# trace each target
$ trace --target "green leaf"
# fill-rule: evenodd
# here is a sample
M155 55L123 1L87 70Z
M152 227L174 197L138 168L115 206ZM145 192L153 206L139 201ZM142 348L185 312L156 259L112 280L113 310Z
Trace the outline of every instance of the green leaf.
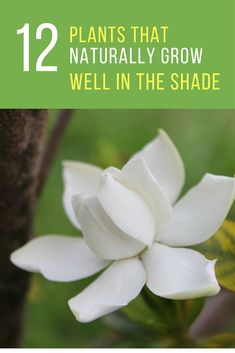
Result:
M204 306L205 300L205 298L196 298L198 299L193 299L184 301L185 311L185 317L186 325L187 327L191 326L191 325L200 313Z
M122 311L128 318L136 323L149 329L149 330L156 331L159 333L164 333L167 329L167 324L162 320L160 316L156 315L156 312L152 310L151 309L146 303L141 295L140 295L127 306L122 309Z
M221 333L216 335L208 337L204 339L199 341L198 344L201 346L199 347L208 348L234 348L235 346L235 334L233 333Z
M138 297L126 307L122 309L122 311L126 317L136 323L136 324L146 328L150 331L155 331L157 336L164 336L168 335L177 337L186 335L189 327L201 311L204 303L204 299L184 300L180 300L180 301L165 299L155 295L145 287L142 291L140 296Z
M208 259L218 259L215 268L217 278L220 284L227 289L235 291L235 223L231 221L225 221L224 223L214 236L211 239L204 243L193 248L203 253Z
M103 319L104 322L109 325L113 329L118 332L123 336L128 337L130 340L133 336L136 339L141 340L145 339L143 340L149 339L150 335L153 331L150 332L147 328L148 327L142 327L132 320L131 320L121 312L119 311L120 312L115 312L109 315Z
M142 292L143 297L150 308L154 311L155 315L157 315L159 320L167 326L167 333L179 335L179 334L184 335L186 334L189 327L196 318L201 311L203 307L205 299L203 298L188 300L171 300L162 298L155 295L150 291L146 287Z

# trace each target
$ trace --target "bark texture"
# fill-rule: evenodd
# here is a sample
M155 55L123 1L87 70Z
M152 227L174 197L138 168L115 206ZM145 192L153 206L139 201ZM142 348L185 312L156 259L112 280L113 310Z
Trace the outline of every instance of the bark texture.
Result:
M9 258L11 252L22 245L30 238L34 207L36 198L36 182L39 170L40 161L43 147L43 137L48 114L47 110L0 110L0 347L18 347L20 341L25 298L28 286L29 278L27 273L18 269L10 263Z

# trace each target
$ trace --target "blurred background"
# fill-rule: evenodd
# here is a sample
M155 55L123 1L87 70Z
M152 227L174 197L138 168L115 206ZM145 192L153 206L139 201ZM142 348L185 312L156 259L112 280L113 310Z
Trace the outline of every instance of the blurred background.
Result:
M78 160L98 165L104 168L110 165L121 167L129 158L133 154L156 136L159 128L164 129L169 135L177 147L185 164L186 174L186 182L183 193L199 181L206 172L231 176L235 173L235 111L209 110L77 110L74 115L61 143L59 152L56 157L51 173L37 209L34 228L36 236L48 234L78 235L79 233L68 221L62 207L62 195L63 189L61 169L61 161L66 160ZM29 296L26 319L26 327L23 346L32 348L43 347L63 348L108 346L119 347L130 347L128 341L119 341L117 335L103 319L87 324L80 324L74 318L67 305L67 301L83 289L93 278L67 284L49 282L38 275L33 275ZM53 125L57 112L51 110L48 133ZM228 218L235 220L235 207L233 206Z

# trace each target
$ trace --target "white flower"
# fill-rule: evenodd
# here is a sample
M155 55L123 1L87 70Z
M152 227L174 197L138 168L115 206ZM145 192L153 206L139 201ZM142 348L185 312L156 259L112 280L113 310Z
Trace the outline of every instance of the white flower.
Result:
M214 270L215 261L210 261L196 251L182 247L198 244L210 238L222 224L234 200L235 193L234 178L208 174L180 200L176 202L184 183L184 169L182 161L175 147L165 132L161 131L159 136L131 159L121 170L110 168L104 171L97 167L77 162L64 162L64 180L65 184L64 205L67 214L73 224L82 231L85 239L60 236L45 236L33 240L12 254L11 261L19 267L28 271L39 272L50 280L61 281L71 281L87 277L107 267L101 275L83 291L69 301L69 305L78 321L89 322L126 305L138 295L145 284L154 293L159 296L172 299L183 299L214 295L219 289Z

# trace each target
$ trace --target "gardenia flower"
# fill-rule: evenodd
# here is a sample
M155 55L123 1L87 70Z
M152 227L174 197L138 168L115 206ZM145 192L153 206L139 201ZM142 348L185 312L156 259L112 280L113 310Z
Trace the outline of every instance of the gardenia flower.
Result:
M11 261L20 268L34 272L39 272L49 280L66 282L84 278L105 269L100 276L78 295L69 300L69 305L77 320L84 322L89 322L125 306L139 294L145 284L156 295L171 299L185 299L215 295L220 290L214 272L215 260L210 261L198 252L184 247L196 245L209 239L217 230L223 222L234 200L235 193L234 178L206 174L200 182L178 201L177 200L185 180L183 163L177 150L165 132L160 131L159 136L138 153L120 170L111 167L103 171L98 167L78 162L64 162L64 208L73 225L82 231L84 238L79 238L55 235L44 236L33 240L12 254Z

